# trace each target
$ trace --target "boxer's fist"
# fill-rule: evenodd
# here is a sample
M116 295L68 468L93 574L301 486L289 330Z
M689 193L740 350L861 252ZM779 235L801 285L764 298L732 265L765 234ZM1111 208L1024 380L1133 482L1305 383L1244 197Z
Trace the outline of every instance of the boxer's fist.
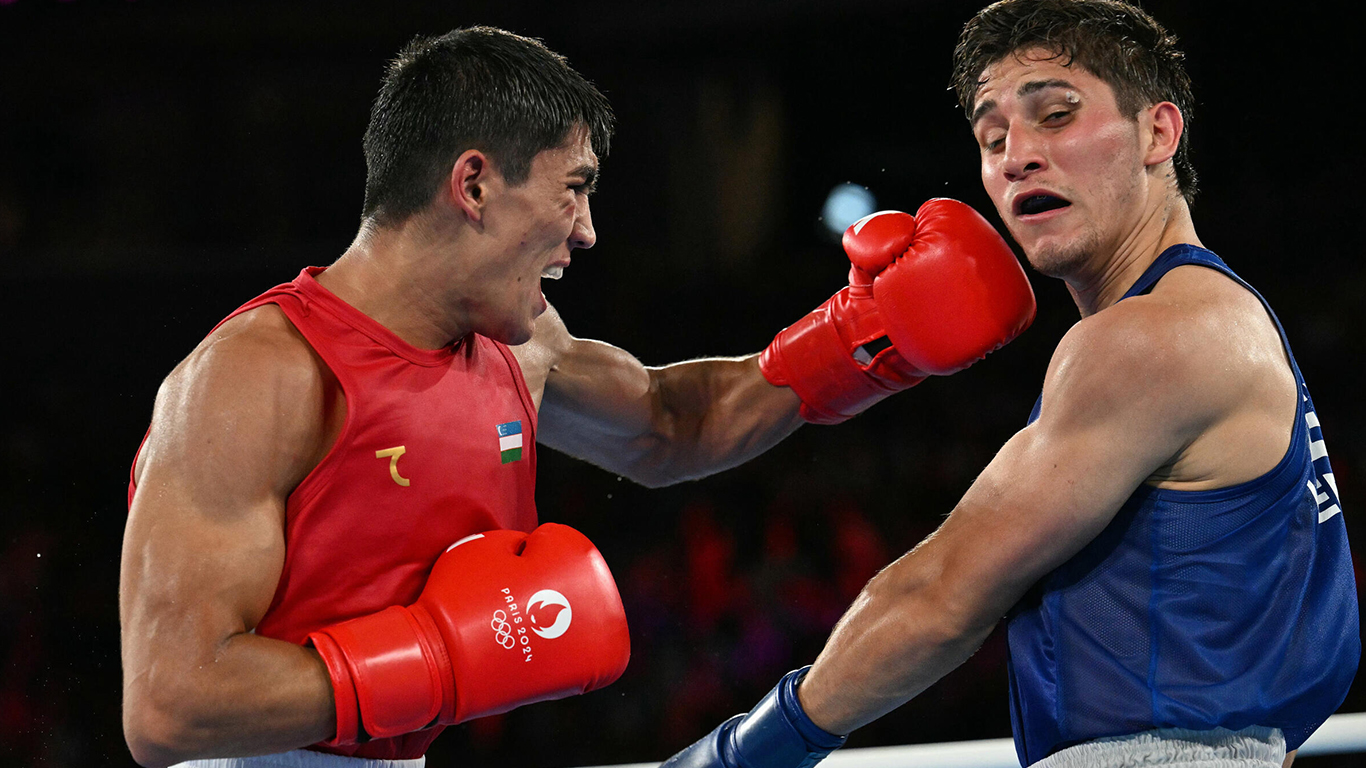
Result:
M797 697L797 687L810 666L789 673L747 714L735 716L724 722L709 734L665 762L662 768L809 768L845 743L846 737L825 732L812 722L801 707Z
M888 210L871 214L860 219L846 229L842 238L842 245L852 265L875 277L909 249L916 236L917 218L908 213Z
M919 383L926 375L905 361L896 349L886 345L874 355L863 346L888 337L875 304L873 278L857 267L850 268L848 285L815 310L779 333L761 355L759 363L762 374L772 385L791 387L801 400L800 415L808 422L826 424L839 423L859 413L885 397Z
M910 364L930 375L947 375L963 369L1016 337L1033 321L1036 300L1020 263L994 228L972 208L956 200L933 199L921 206L911 223L915 233L907 239L905 234L907 214L895 212L876 213L852 225L844 235L844 246L853 263L874 276L874 299L890 342Z
M612 577L600 554L583 535L565 525L544 524L530 534L504 530L486 532L457 542L439 558L419 599L409 607L396 607L319 630L308 636L328 667L336 698L338 733L331 745L352 744L363 734L383 739L438 724L450 724L507 711L525 704L571 696L608 685L622 674L629 658L629 638L623 607Z
M862 219L847 229L842 243L851 261L850 285L817 309L779 334L760 357L760 369L771 384L791 387L802 400L801 415L809 422L831 424L847 419L897 391L913 386L928 375L945 375L963 369L1026 329L1034 314L1034 296L1019 262L990 224L968 206L950 199L928 201L915 215L885 210ZM879 339L891 343L873 355L866 347Z

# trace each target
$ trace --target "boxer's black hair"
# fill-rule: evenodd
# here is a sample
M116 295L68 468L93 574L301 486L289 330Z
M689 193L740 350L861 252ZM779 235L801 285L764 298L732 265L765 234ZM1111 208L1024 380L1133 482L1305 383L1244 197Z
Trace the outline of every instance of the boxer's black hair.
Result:
M1197 176L1189 157L1190 128L1194 115L1194 101L1190 80L1184 68L1184 53L1177 48L1177 38L1137 5L1120 0L1002 0L984 8L964 26L954 52L951 85L970 120L985 69L1003 59L1037 48L1052 52L1064 66L1078 65L1113 88L1120 113L1135 117L1144 108L1166 100L1176 105L1184 119L1185 127L1173 160L1178 188L1189 203L1197 192Z
M605 97L561 57L536 40L491 27L468 27L437 37L415 37L390 64L372 110L364 141L367 172L363 216L392 227L429 205L459 155L470 148L486 152L504 178L513 186L526 182L533 158L541 151L561 146L576 126L586 127L594 152L600 157L607 156L615 118Z

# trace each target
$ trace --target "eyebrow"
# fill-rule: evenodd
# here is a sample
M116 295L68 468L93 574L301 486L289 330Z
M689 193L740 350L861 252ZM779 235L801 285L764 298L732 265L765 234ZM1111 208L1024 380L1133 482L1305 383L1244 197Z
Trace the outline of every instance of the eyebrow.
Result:
M1066 80L1054 79L1029 81L1021 85L1016 92L1017 97L1023 98L1029 95L1043 90L1055 88L1076 88L1073 84ZM987 100L978 105L973 111L970 121L970 125L975 126L980 119L997 107L997 103L993 100Z
M584 180L583 184L590 192L595 190L598 176L598 170L595 165L585 164L570 171L569 176L581 176Z

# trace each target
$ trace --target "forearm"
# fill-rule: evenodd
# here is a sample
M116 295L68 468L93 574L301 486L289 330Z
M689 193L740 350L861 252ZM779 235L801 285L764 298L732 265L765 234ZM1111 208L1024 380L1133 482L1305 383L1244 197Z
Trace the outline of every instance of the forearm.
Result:
M815 724L831 733L846 734L873 721L911 699L968 659L988 637L995 622L961 620L962 613L936 597L927 583L909 587L896 571L899 562L870 582L838 624L799 690L800 703Z
M744 358L695 360L650 370L651 386L657 390L655 425L634 468L639 480L654 486L700 478L738 465L768 450L805 423L799 413L800 401L790 388L771 385L759 371L756 355Z
M813 667L791 671L751 712L730 719L665 763L665 768L732 768L736 766L811 767L844 744L848 734L898 707L967 659L986 637L995 621L982 621L997 609L993 601L962 600L964 592L943 586L953 583L950 572L934 555L915 557L926 548L924 544L872 579L836 627Z
M167 765L193 758L260 755L289 750L327 740L335 734L335 713L328 673L314 649L242 632L231 637L206 658L195 659L166 652L135 667L127 662L124 689L124 728L130 749L138 762L147 766Z

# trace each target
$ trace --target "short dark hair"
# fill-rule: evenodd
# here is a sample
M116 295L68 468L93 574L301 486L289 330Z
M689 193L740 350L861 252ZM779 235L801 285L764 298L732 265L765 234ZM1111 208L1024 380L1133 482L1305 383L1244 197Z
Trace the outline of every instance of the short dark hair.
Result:
M607 99L560 55L548 49L542 42L495 28L478 26L454 30L440 37L415 37L390 64L373 108L364 139L367 174L363 215L386 225L397 225L429 205L457 157L469 148L486 152L510 185L525 183L533 158L541 151L561 146L576 126L585 126L595 153L606 157L615 120Z
M1177 38L1138 6L1122 0L1002 0L984 8L964 26L954 52L952 86L969 118L986 68L1008 57L1037 47L1052 52L1066 67L1076 64L1106 82L1114 91L1120 113L1134 117L1144 108L1163 101L1171 101L1181 112L1186 126L1173 159L1178 188L1189 203L1197 191L1197 176L1189 157L1189 129L1193 119L1194 103L1190 80L1183 65L1184 53L1177 48Z

